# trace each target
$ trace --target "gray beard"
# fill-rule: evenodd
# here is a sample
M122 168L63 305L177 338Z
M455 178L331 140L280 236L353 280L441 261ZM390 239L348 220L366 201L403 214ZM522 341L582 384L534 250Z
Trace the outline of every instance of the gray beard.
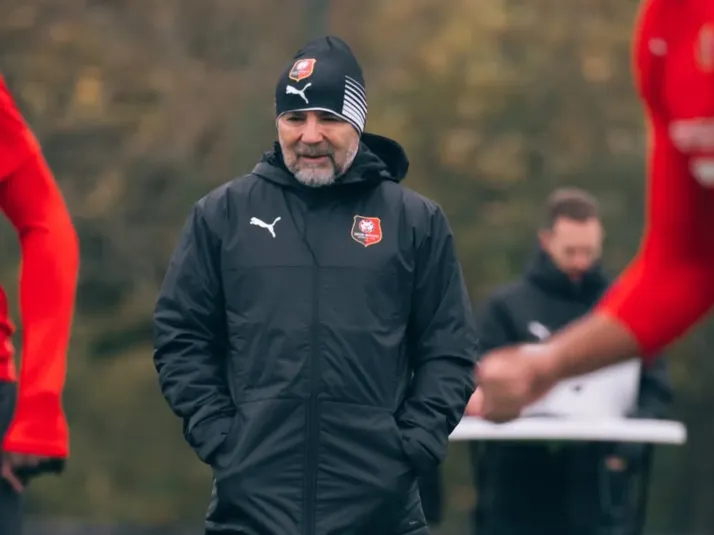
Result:
M297 181L306 186L316 188L328 186L334 184L337 178L345 173L351 166L357 153L357 148L349 154L343 171L339 173L334 170L328 174L325 170L308 169L291 170Z
M323 171L318 171L311 169L307 169L303 170L299 170L294 173L295 178L302 184L309 187L317 188L332 185L337 178L334 172L328 174Z

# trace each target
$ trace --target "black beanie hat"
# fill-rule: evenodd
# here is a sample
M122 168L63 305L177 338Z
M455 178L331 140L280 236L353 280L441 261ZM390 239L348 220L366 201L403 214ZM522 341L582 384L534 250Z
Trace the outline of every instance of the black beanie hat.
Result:
M342 39L332 36L327 36L310 41L298 52L284 70L278 81L275 96L276 118L287 112L317 110L330 112L350 123L361 134L365 127L367 115L366 91L362 69L348 45Z

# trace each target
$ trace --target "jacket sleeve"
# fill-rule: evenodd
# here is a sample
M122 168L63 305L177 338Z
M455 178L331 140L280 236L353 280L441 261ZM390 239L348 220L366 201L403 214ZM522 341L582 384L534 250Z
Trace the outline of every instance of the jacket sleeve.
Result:
M79 266L79 246L77 236L61 191L40 152L36 152L0 182L0 207L15 228L21 245L22 265L20 275L20 314L23 327L18 391L15 413L1 447L6 451L38 455L59 459L67 457L69 453L69 432L62 401Z
M226 325L220 269L220 246L218 238L205 216L203 202L199 202L194 208L183 230L168 267L154 311L154 361L162 392L173 412L183 420L186 440L202 461L210 463L213 455L219 448L232 423L235 408L228 389L225 367Z
M709 232L714 225L714 190L703 187L691 176L688 159L677 150L671 141L669 123L654 115L649 127L652 146L648 159L647 219L641 248L636 258L617 280L597 307L597 311L615 318L627 327L639 343L642 357L646 361L694 327L714 305L714 278L711 273L714 263L714 243Z
M26 122L1 74L0 76L0 180L12 175L29 159L40 151L39 143Z
M430 473L445 457L449 436L462 417L468 401L474 390L474 368L478 343L473 316L462 272L457 259L453 237L443 212L436 206L430 214L430 227L418 250L412 300L412 310L408 332L413 375L409 391L397 418L401 430L405 452L419 473Z

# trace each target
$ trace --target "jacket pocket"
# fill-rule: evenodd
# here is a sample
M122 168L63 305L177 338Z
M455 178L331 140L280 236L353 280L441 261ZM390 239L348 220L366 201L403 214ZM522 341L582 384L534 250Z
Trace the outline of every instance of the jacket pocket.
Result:
M186 440L202 461L208 464L212 464L214 457L224 441L227 433L231 426L231 415L222 415L200 423L196 425L193 429L185 433Z

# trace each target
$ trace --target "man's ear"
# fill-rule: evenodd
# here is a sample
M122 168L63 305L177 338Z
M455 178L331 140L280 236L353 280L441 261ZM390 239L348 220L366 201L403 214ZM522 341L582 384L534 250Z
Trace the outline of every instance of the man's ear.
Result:
M545 250L548 250L548 246L550 241L551 233L550 229L541 229L538 233L538 239L540 247Z

